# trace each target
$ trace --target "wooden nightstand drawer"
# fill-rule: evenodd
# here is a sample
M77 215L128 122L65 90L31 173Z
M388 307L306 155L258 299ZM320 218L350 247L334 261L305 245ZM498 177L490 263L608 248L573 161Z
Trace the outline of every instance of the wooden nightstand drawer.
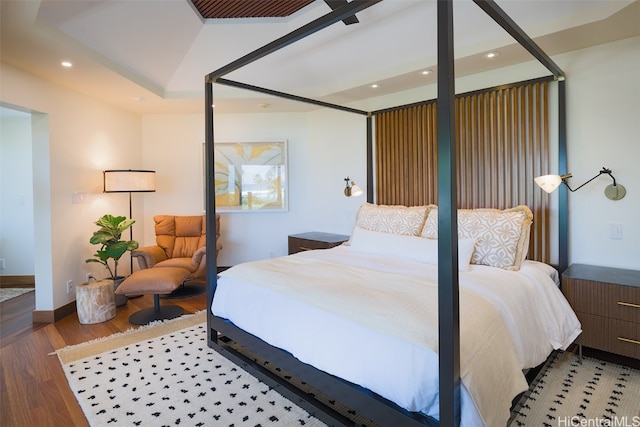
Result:
M339 245L348 240L350 236L329 233L317 232L310 232L298 234L288 236L288 246L289 254L292 254L303 251L321 249L328 249Z
M636 323L623 321L580 312L576 312L577 315L582 325L583 333L579 338L577 342L585 346L602 350L634 358L640 358L640 325Z
M627 286L621 286L588 280L572 279L566 281L563 287L563 290L567 298L571 303L574 310L632 322L640 323L640 288Z

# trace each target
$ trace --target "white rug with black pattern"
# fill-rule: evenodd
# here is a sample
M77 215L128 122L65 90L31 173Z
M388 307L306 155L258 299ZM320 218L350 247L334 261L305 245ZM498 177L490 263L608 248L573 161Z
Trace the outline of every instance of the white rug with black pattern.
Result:
M512 411L512 418L509 427L567 427L590 426L599 427L616 426L623 427L640 426L640 371L627 367L587 357L580 361L577 355L569 352L557 352L552 356Z
M200 323L186 328L65 363L65 357L58 353L71 388L78 400L90 426L325 426L323 423L208 347L206 337L206 323Z

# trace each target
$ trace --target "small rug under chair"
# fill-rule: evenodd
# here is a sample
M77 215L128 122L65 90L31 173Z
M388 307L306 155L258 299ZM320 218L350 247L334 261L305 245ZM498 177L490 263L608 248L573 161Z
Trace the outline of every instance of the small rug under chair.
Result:
M570 352L555 352L549 359L529 388L514 407L509 427L555 427L592 426L596 427L618 426L623 427L640 426L640 371L630 368L588 357L584 357L581 362L577 355Z
M69 384L91 426L239 426L325 426L322 422L207 346L206 319L204 312L193 316L115 336L82 345L70 347L57 351Z

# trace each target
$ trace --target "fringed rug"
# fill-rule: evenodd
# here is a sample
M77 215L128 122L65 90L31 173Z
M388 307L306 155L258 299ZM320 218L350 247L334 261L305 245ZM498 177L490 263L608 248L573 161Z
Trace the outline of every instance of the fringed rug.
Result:
M33 287L29 288L0 288L0 302L3 302L24 294L30 292L34 291Z
M513 415L510 427L522 426L533 427L543 426L552 427L595 426L599 427L616 426L640 426L640 371L630 368L592 358L584 357L581 363L577 355L569 352L558 352L553 355L514 408Z
M208 347L204 312L196 315L77 346L64 348L57 353L70 386L91 426L219 426L325 426L323 423Z

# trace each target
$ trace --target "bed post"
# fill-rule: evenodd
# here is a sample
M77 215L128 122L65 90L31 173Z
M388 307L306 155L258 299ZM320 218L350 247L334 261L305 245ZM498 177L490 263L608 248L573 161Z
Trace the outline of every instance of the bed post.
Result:
M212 314L210 308L211 303L217 284L217 256L216 235L216 217L214 171L214 148L213 121L213 82L205 78L205 184L206 238L208 245L208 249L206 253L206 272L207 294L208 301L207 306L207 330L208 346L217 343L217 331L213 330L211 323L211 318Z
M366 153L367 187L367 203L374 203L374 182L373 159L373 145L372 112L367 113L366 124L367 127L366 134L367 139L366 144Z
M453 7L452 0L439 0L437 5L438 45L438 81L437 119L438 139L438 286L439 348L439 405L440 425L456 427L460 424L461 411L460 400L460 344L458 263L456 155L455 140L455 86L453 28Z
M559 174L563 175L567 173L568 166L567 161L566 107L566 90L564 77L558 80L558 117L559 121L558 150L558 168ZM568 266L568 192L566 188L562 188L558 193L559 237L558 243L559 247L558 269L561 274Z

